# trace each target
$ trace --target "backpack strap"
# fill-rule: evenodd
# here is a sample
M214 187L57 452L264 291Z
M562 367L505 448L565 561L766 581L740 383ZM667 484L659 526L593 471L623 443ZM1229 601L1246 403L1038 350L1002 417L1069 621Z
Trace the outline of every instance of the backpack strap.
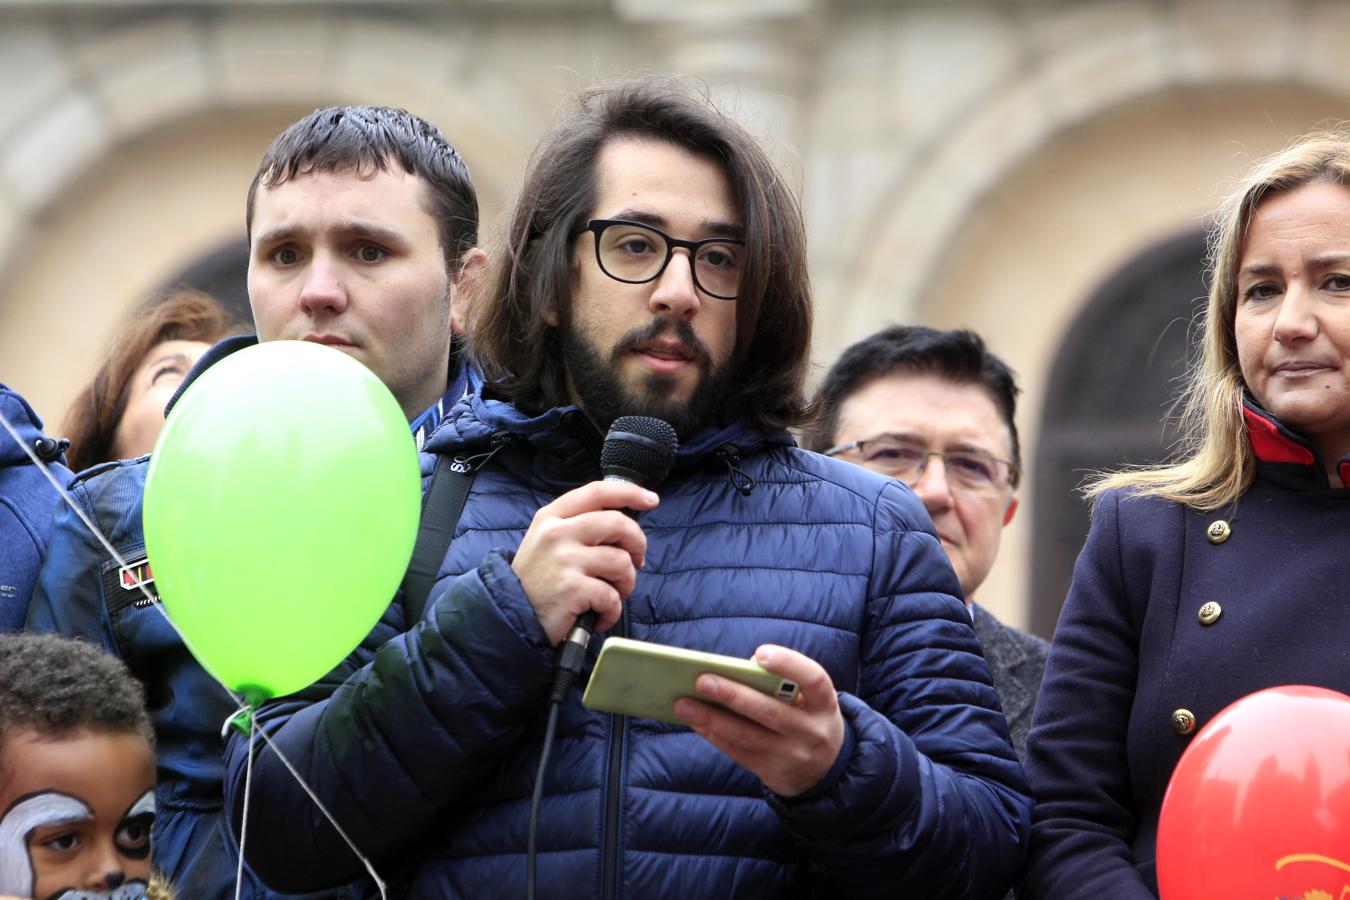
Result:
M478 467L467 464L461 457L451 460L444 456L438 456L422 510L419 529L412 557L401 586L401 595L406 627L409 631L420 620L437 573L451 542L471 488Z

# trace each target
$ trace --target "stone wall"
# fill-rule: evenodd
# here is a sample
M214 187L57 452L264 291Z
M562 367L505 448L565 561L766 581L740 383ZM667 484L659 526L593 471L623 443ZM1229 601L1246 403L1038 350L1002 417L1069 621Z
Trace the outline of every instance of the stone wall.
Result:
M1021 374L1026 392L1021 422L1028 459L1034 458L1044 386L1063 337L1086 298L1142 248L1202 224L1223 183L1260 155L1319 122L1346 116L1350 71L1340 50L1350 33L1350 8L1334 0L1176 0L869 2L858 0L552 0L332 2L0 2L0 322L0 378L29 396L50 422L58 420L121 316L194 259L242 237L243 197L258 155L281 126L318 105L367 102L407 106L442 126L471 164L491 233L541 129L565 92L597 78L643 67L697 74L766 140L803 196L819 310L815 352L822 368L848 343L894 320L977 327ZM1013 622L1026 621L1030 511L1025 508L980 599Z

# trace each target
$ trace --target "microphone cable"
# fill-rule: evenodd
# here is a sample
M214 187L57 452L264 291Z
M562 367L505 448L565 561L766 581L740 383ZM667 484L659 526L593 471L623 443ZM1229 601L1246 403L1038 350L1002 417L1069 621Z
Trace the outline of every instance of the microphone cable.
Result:
M674 429L662 419L639 416L626 416L616 419L610 427L602 446L601 465L604 480L636 484L653 489L664 481L674 463L678 442ZM549 711L530 805L527 846L526 899L534 900L537 877L537 829L545 776L554 741L561 706L576 682L584 663L588 646L598 620L598 612L589 610L580 616L559 646L549 696ZM624 510L629 516L636 518L635 511Z
M560 644L549 694L549 711L530 806L527 848L526 900L534 900L537 868L537 827L545 776L562 704L574 685L584 662L586 650L599 615L592 610L579 617L577 623Z

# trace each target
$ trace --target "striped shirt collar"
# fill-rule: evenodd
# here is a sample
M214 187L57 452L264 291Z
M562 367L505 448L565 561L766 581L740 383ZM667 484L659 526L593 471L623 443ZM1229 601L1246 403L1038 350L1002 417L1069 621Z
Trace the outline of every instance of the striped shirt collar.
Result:
M422 450L427 440L438 427L448 411L469 392L470 384L467 367L463 365L458 365L452 380L446 391L438 401L410 422L410 427L413 433L418 452Z

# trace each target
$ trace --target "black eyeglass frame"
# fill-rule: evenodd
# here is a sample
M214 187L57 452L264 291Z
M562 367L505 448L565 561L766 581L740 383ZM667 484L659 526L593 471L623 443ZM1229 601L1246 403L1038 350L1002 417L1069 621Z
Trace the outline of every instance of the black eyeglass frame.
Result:
M1007 482L1010 488L1017 490L1020 474L1019 467L1012 461L999 458L981 451L936 451L923 449L924 456L918 463L917 473L921 476L925 470L929 459L934 456L942 457L946 466L948 456L961 456L981 458L1005 465L1008 470ZM889 433L885 433L868 438L847 442L821 451L824 456L831 457L856 449L863 452L865 445L882 440L888 440L894 443L920 448ZM995 482L989 482L996 487L1001 487Z
M732 237L715 237L692 241L675 238L647 223L623 219L591 219L570 236L574 239L588 232L594 235L594 248L597 264L605 275L616 281L628 284L645 284L657 280L664 272L672 258L676 249L686 249L690 255L690 272L695 287L705 294L718 300L729 301L737 299L737 295L727 296L709 290L701 284L698 278L696 261L700 247L711 244L731 244L746 247L746 240ZM635 280L618 277L606 268L601 257L601 235L609 227L616 225L636 226L656 234L666 242L666 257L652 276L643 279Z

